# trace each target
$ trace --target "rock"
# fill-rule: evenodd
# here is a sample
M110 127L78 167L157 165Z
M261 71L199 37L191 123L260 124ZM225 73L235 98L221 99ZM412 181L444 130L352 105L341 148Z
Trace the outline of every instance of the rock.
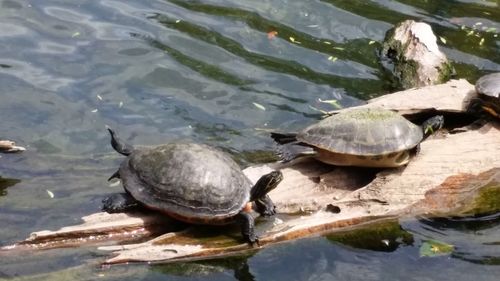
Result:
M443 83L447 81L453 72L453 69L446 57L440 50L436 42L436 37L432 31L430 25L422 22L416 22L412 20L402 22L386 33L381 53L384 62L388 60L393 64L393 72L402 88L407 89Z

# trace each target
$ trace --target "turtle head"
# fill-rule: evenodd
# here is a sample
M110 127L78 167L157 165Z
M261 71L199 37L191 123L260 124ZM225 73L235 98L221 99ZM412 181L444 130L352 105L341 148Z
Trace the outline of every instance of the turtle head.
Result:
M441 114L436 116L432 117L423 122L422 127L424 138L427 137L443 127L444 123L444 118Z
M251 190L250 201L254 201L263 198L265 195L278 186L278 184L282 181L283 177L283 175L281 171L273 171L269 173L262 176L252 188Z

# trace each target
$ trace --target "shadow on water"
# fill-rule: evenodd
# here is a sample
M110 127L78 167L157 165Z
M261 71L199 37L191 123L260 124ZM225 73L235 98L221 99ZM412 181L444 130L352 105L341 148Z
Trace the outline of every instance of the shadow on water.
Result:
M7 195L7 188L8 188L17 184L21 182L21 180L17 179L8 178L4 178L0 176L0 196L4 196Z

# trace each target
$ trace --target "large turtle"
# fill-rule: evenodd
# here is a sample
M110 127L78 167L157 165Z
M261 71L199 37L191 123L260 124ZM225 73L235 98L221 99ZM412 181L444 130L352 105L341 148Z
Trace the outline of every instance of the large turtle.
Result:
M278 144L282 144L282 160L288 161L305 154L313 154L316 159L328 164L344 166L379 167L398 167L408 163L412 150L416 151L420 142L432 132L442 127L443 123L443 116L435 116L427 120L419 127L395 112L379 108L361 108L342 111L304 129L298 133L286 134L274 133L270 135ZM305 150L298 147L307 147Z
M471 100L468 110L474 114L478 115L481 117L492 116L500 120L500 73L492 73L482 77L476 82L475 86L478 97Z
M141 205L161 212L177 220L197 224L211 224L220 225L238 221L242 227L242 234L245 240L252 244L258 243L258 239L254 232L254 220L250 213L253 207L260 215L270 216L275 214L275 207L267 193L276 187L282 179L281 171L274 171L261 177L255 185L244 175L237 163L225 153L208 145L193 143L171 143L149 148L135 148L125 143L118 138L113 130L108 128L111 135L111 143L114 150L128 157L121 163L119 170L109 178L121 178L125 192L113 195L103 200L103 210L110 213L123 212Z

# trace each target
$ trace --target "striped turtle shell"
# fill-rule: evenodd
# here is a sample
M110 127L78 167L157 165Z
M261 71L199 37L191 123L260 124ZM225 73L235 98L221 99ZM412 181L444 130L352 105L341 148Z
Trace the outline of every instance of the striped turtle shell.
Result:
M249 200L252 184L243 173L237 163L223 152L207 145L192 143L170 143L155 147L134 150L120 166L119 173L125 189L137 200L148 207L165 213L174 218L191 223L214 224L224 224L230 218L238 214Z
M411 149L418 145L423 138L423 133L420 127L412 123L400 115L392 111L378 108L355 109L342 111L315 124L310 126L298 133L297 140L329 152L359 156L370 156L388 154Z

